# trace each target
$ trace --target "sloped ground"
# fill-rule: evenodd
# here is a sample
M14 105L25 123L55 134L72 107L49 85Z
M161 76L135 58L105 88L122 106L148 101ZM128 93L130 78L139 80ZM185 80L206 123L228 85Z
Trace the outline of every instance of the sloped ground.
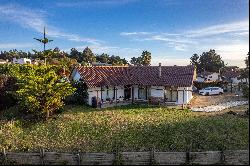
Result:
M113 152L117 147L122 151L147 151L154 146L157 151L185 151L188 146L193 151L222 150L249 149L249 120L247 116L237 116L223 111L214 113L194 112L187 110L170 109L166 107L156 106L124 106L99 110L83 106L72 106L65 106L65 111L55 115L48 121L33 122L20 118L15 114L19 113L18 109L14 107L4 111L0 116L0 149L4 148L8 151L38 151L41 147L48 151L75 152L79 150L83 152Z

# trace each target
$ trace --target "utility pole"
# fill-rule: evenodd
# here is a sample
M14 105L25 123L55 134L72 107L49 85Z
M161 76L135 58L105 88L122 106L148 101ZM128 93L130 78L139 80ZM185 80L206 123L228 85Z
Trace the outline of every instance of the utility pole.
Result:
M35 38L34 39L44 44L43 45L44 50L43 50L45 58L45 66L46 64L46 59L45 52L45 48L46 44L54 40L48 40L50 39L46 38L46 34L45 27L44 28L43 39L39 39Z

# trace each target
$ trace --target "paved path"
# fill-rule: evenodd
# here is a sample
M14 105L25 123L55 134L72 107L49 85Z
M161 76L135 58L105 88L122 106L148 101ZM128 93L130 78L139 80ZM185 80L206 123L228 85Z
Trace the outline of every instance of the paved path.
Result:
M237 106L244 105L248 104L248 101L229 101L231 102L220 103L216 105L212 105L204 107L191 107L191 110L195 112L214 112L223 110L229 108Z

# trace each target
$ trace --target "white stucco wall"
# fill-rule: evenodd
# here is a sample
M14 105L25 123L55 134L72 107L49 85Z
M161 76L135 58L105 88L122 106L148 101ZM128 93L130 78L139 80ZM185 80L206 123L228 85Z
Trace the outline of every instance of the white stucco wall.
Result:
M122 86L116 86L117 90L118 88L117 93L117 98L118 100L120 96L123 96L124 98L124 87Z
M138 99L138 85L133 85L134 89L134 99Z
M196 77L198 78L194 81L200 82L204 82L205 79L201 77Z
M92 97L96 96L97 98L97 89L98 91L98 96L100 101L101 97L101 93L102 93L102 98L105 102L107 98L110 98L112 100L114 96L114 88L113 86L109 86L111 87L108 87L109 92L108 93L108 97L107 94L107 87L103 87L102 89L103 91L101 92L101 87L89 88L88 91L89 96L88 100L88 104L91 105L92 105ZM120 96L123 96L124 98L124 90L123 86L116 86L117 90L117 98L118 100Z
M154 97L160 97L164 98L164 87L162 86L151 86L151 96Z
M88 99L88 104L91 105L92 105L92 97L96 96L97 98L97 90L99 90L98 93L99 100L101 96L100 92L101 88L100 87L96 87L94 88L89 88L88 91L89 96Z
M75 81L79 81L79 80L81 77L79 72L77 71L72 74L74 74L73 77L74 82Z
M208 82L209 81L215 81L219 80L219 73L213 73L213 74L206 76Z
M18 58L13 58L13 63L16 64L31 64L31 60L27 58L22 58L16 59Z
M233 84L246 83L248 83L248 79L244 78L245 79L237 79L237 77L233 77L235 78L231 78Z
M177 100L176 104L185 104L189 103L192 98L193 98L192 91L192 87L182 87L178 87L178 102ZM184 95L184 102L183 99L183 92L184 88L185 88Z

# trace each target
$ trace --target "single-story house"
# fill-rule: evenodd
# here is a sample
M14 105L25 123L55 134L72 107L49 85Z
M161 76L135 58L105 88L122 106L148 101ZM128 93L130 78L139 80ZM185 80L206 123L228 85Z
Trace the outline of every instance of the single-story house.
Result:
M81 80L87 84L89 97L88 98L88 104L91 105L92 103L92 97L97 97L100 101L121 100L131 100L132 102L136 100L140 100L147 101L150 97L161 98L166 102L170 102L176 104L187 104L192 98L192 87L195 76L195 67L190 65L186 66L161 66L159 63L159 66L101 66L83 67L85 66L76 67L72 72L70 79L77 81Z
M206 72L202 72L198 74L196 81L199 82L208 82L221 81L220 74L216 72L212 72L204 71Z
M15 64L32 64L31 59L25 58L13 58L13 61L11 61Z
M6 60L0 59L0 64L7 64L9 62Z
M241 72L240 71L226 70L228 71L224 71L221 75L221 76L223 80L233 84L238 85L240 83L249 83L249 82L248 78L243 78L245 79L240 78L241 74Z

